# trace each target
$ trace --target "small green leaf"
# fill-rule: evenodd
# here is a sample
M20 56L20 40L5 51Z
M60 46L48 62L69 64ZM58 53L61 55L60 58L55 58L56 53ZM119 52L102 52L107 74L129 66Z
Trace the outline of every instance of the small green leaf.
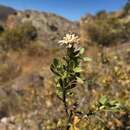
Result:
M121 107L121 103L119 101L115 100L114 100L110 102L110 105L115 108L120 108Z
M105 109L105 106L102 106L99 108L100 110Z
M64 80L67 76L67 72L64 72L62 77Z
M99 101L99 103L101 103L103 105L107 104L108 100L109 99L105 96L102 96Z
M81 78L77 77L77 82L81 84L85 83L84 82Z
M61 75L58 71L57 73L57 70L53 64L51 64L50 68L53 73L58 76L62 76Z
M51 63L50 68L53 73L55 73L55 69L53 64L52 65Z
M80 67L76 67L75 69L74 67L74 72L78 73L83 71Z
M84 57L83 60L83 61L87 62L91 62L92 60L92 59L88 57Z
M59 60L55 58L54 58L53 62L54 66L58 66L59 64Z
M82 54L86 51L85 50L84 48L80 48L80 54Z

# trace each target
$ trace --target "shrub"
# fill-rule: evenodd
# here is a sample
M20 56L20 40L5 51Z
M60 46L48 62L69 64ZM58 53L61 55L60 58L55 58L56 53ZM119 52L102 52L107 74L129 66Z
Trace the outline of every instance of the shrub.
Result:
M20 74L21 70L21 69L17 64L13 63L10 61L6 62L2 62L1 60L0 69L0 84L7 82L15 78Z
M4 32L4 28L1 24L0 27L0 34Z
M107 46L108 45L113 44L111 43L116 43L121 40L122 34L123 32L121 23L117 20L119 19L113 18L108 18L106 19L97 19L88 23L86 26L87 26L87 30L86 28L89 37L92 42Z
M82 83L84 83L82 79L81 78L81 72L83 71L81 68L81 64L82 60L91 60L88 58L83 58L84 48L79 47L77 48L78 37L74 35L69 35L67 34L61 42L60 40L61 45L64 45L66 48L67 49L66 54L61 60L56 58L53 61L53 62L50 67L55 76L56 90L57 97L60 99L64 106L64 110L66 114L66 130L80 130L77 128L77 124L81 121L80 120L85 118L86 116L88 120L92 116L94 116L96 119L96 115L98 115L101 111L101 113L107 111L114 113L115 112L120 112L123 108L121 103L117 100L111 100L106 96L101 96L99 100L87 114L83 114L82 112L77 109L78 105L77 101L74 101L74 103L69 104L69 98L71 97L72 91L73 88L77 87L78 83L84 84ZM97 119L100 120L100 125L102 119ZM78 113L80 115L80 119L78 115Z
M35 39L37 35L36 29L32 26L33 25L29 23L25 23L21 25L19 25L17 26L12 29L7 29L1 36L0 41L0 45L4 50L8 50L11 49L15 50L26 47L30 42L30 41Z
M49 52L49 49L48 49L41 45L37 43L33 43L35 44L31 44L27 49L27 54L30 56L34 56L32 57L36 56L40 57L47 56Z
M121 34L122 39L125 39L123 41L125 42L129 40L130 38L130 22L126 23L125 23L123 27L124 27L122 31L122 36Z
M106 16L108 16L106 11L105 10L101 10L103 11L100 11L96 14L97 18L104 19L108 17Z
M128 1L124 7L123 11L124 9L124 14L127 15L129 13L130 9L130 1Z

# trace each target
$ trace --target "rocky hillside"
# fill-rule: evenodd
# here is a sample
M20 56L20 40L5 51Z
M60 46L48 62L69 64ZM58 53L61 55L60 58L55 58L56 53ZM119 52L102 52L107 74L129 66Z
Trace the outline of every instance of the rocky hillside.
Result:
M23 12L18 11L17 14L11 15L8 18L6 22L6 25L10 28L12 28L19 24L24 23L30 22L36 29L38 33L38 36L37 41L39 42L48 48L51 47L51 48L55 46L57 42L57 40L64 36L65 33L70 32L78 32L79 24L75 22L72 22L60 16L50 13L34 11L27 10Z
M5 21L10 14L14 14L16 11L16 10L10 7L5 7L7 6L0 5L0 21Z

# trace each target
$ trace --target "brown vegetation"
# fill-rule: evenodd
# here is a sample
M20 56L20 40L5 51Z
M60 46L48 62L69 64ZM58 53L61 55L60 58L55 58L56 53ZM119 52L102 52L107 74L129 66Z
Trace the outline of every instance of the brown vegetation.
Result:
M80 29L79 24L71 22L55 15L47 14L43 14L36 12L27 12L20 16L21 20L26 21L15 26L11 29L6 26L1 26L0 41L0 114L0 129L4 130L4 126L8 125L12 129L20 129L20 126L26 130L62 130L65 128L65 124L63 106L59 100L57 100L53 78L49 68L51 62L54 57L62 57L64 54L64 48L59 48L57 42L65 32L71 30L80 33L76 30L80 30L81 40L84 44L83 45L86 49L85 55L93 59L91 62L83 64L84 71L83 75L85 82L84 84L77 87L74 91L76 96L72 94L73 100L69 100L70 105L74 101L79 101L78 108L79 112L73 119L73 124L75 124L75 129L90 130L129 130L130 126L130 96L130 44L129 40L130 32L129 14L125 15L117 12L109 14L103 11L97 14L97 16L88 16L83 18L80 22ZM94 116L88 119L86 115L84 117L82 113L87 113L94 109L95 109L97 102L102 95L106 95L112 100L119 100L125 107L124 111L114 113L114 114L108 111L103 111ZM28 23L30 19L34 22ZM8 121L7 125L2 123ZM65 27L62 26L64 22ZM18 19L19 16L15 15ZM26 20L24 14L26 14Z

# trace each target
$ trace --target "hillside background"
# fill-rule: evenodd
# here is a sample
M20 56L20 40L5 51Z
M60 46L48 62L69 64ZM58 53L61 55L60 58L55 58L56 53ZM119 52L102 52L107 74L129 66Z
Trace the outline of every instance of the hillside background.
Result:
M64 130L64 115L63 106L56 96L55 91L55 86L52 74L50 70L50 65L54 57L63 57L65 50L57 44L66 33L73 32L80 36L80 43L86 50L84 55L89 57L93 60L88 63L84 63L83 66L84 70L83 75L85 82L84 84L77 87L74 91L75 95L71 103L75 101L79 102L78 107L79 111L85 113L92 109L94 105L102 95L105 95L112 99L120 100L125 106L125 111L113 114L108 112L99 113L100 118L104 121L101 123L96 121L94 117L90 119L92 120L82 119L79 124L79 130L130 130L130 5L128 2L123 9L118 11L109 13L104 10L99 12L95 15L90 14L82 17L79 21L70 21L63 17L50 13L30 10L22 11L18 11L10 7L0 5L0 121L1 119L0 130ZM2 122L6 121L6 125Z

